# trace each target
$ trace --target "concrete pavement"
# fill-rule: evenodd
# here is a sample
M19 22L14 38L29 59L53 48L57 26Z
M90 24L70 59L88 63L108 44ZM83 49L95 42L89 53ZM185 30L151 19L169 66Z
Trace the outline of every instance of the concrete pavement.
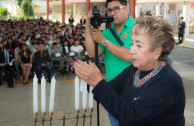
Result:
M188 36L184 36L186 37L184 42L183 43L178 45L178 46L183 47L190 48L194 49L194 33L190 33ZM178 35L176 34L174 34L176 42L178 43Z
M186 97L186 101L185 114L186 125L184 126L194 126L194 118L193 120L194 116L194 67L190 65L187 65L183 63L177 62L175 61L173 64L173 68L178 72L182 79L184 84L185 93Z

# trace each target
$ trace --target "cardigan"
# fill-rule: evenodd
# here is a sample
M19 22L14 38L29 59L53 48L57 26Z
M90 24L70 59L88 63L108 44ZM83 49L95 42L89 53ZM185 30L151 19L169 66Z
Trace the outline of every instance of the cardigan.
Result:
M185 96L183 84L182 80L178 74L168 65L167 65L156 75L146 82L142 86L137 88L133 86L133 81L134 75L137 69L132 65L128 67L116 77L112 81L106 82L105 80L101 80L94 88L92 92L93 92L95 99L101 103L108 112L116 118L119 122L119 126L184 126L185 122L184 114L185 102ZM140 79L147 75L151 71L140 71Z

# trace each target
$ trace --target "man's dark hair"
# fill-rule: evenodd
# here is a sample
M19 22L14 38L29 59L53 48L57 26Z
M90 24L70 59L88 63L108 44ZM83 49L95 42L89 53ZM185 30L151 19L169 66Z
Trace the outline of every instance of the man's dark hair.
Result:
M74 42L77 41L79 41L79 39L75 39Z
M119 1L123 6L127 6L127 1L125 0L107 0L106 3L105 7L107 8L108 3L114 1Z
M38 46L38 42L35 42L31 44L33 45L37 44Z
M183 19L184 19L184 17L180 17Z
M56 43L55 41L52 45L53 46L58 44Z
M41 42L37 45L45 45L43 44L45 43Z

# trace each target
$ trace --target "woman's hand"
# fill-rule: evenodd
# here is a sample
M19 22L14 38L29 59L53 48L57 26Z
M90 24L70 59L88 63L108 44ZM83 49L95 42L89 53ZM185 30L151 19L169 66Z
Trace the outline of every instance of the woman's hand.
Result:
M91 62L88 64L82 61L78 60L79 61L76 61L74 65L75 71L75 72L80 78L93 87L95 87L102 79L101 73L97 66L93 63Z

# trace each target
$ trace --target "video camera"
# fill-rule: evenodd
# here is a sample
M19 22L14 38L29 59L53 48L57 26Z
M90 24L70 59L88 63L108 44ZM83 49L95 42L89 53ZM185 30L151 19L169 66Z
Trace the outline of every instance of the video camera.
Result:
M92 14L95 16L91 18L90 21L91 25L95 28L98 28L104 21L104 23L108 23L109 25L109 23L114 21L114 18L111 16L101 16L99 12L99 11L95 5L92 11Z

